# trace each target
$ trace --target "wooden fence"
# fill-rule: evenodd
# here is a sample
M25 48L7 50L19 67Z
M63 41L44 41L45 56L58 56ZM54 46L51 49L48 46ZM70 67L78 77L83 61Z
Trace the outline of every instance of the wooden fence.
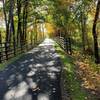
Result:
M34 44L35 43L27 43L24 41L23 40L19 46L16 44L12 42L8 42L0 43L0 63L1 63L14 57L17 55L20 55L18 54L24 53L32 49L35 45L40 43L40 42L43 40L39 41L38 42Z
M61 47L62 48L69 54L73 54L72 53L71 40L70 38L60 37L56 37L55 40Z

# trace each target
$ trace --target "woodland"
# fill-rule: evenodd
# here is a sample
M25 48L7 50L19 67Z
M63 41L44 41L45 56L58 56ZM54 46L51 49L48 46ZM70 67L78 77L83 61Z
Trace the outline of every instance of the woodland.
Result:
M33 48L35 44L43 40L47 37L51 38L55 40L56 37L59 37L70 38L71 48L71 54L66 54L60 47L56 46L57 51L61 56L63 64L64 62L65 68L64 73L63 78L64 76L65 91L69 91L69 97L73 99L70 100L100 100L100 0L0 0L0 64L0 70L4 70L4 65L3 65L5 58L7 63L9 58L10 61L9 52L7 52L13 48L13 52L14 56L20 55L24 49L29 47L29 49ZM19 49L20 47L21 51L19 54Z

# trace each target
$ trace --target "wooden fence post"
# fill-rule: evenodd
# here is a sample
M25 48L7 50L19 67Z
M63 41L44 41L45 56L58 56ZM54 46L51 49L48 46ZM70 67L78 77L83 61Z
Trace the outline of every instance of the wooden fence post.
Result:
M14 41L13 43L14 53L14 57L16 54L16 45Z
M21 41L20 44L21 48L21 52L23 52L23 41Z
M65 49L67 52L67 54L69 50L68 47L68 39L67 38L63 39L65 40Z
M8 43L6 41L5 46L5 48L6 60L8 60Z
M71 41L71 39L69 38L64 38L64 42L65 50L66 50L68 54L72 54Z
M0 53L0 63L2 63L2 59L1 50Z
M2 42L1 44L2 40L1 33L0 31L0 64L2 61Z
M72 53L71 41L70 37L68 38L69 42L69 51L71 55Z

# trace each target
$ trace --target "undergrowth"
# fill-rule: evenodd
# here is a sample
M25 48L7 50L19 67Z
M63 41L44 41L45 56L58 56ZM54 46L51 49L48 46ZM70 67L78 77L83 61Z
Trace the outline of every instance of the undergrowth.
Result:
M65 53L66 52L62 50L59 45L55 44L57 45L55 47L61 58L64 65L63 71L64 75L64 80L66 87L70 94L71 99L74 100L100 100L100 67L99 67L100 65L97 65L95 64L93 59L88 55L82 55L84 54L80 53L80 50L78 50L74 51L72 55L69 55Z

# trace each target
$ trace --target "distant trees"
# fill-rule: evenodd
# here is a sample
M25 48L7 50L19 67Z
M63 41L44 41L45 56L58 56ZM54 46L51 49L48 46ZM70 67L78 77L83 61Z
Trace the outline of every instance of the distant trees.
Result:
M93 34L94 43L94 50L95 57L97 64L99 61L99 57L98 42L97 38L98 38L96 30L96 26L100 11L100 0L98 0L97 5L97 7L94 22L89 20L90 17L88 16L92 16L93 19L95 11L93 11L95 8L95 0L94 1L88 0L2 0L3 4L3 11L5 19L6 31L6 42L13 42L13 43L21 46L23 43L24 42L26 43L31 40L31 43L33 39L35 43L38 39L38 38L42 38L43 35L39 34L43 32L39 32L39 24L43 24L45 22L49 23L53 23L55 26L56 31L59 30L60 34L66 37L78 38L80 40L78 41L75 40L77 44L76 45L80 42L82 47L83 53L87 53L87 50L89 50L93 51L92 48L93 41L91 38ZM92 27L92 23L93 25L93 30ZM90 33L94 32L91 35ZM30 33L29 31L30 29Z
M17 15L18 19L17 26L17 44L20 43L20 45L24 43L22 42L26 42L27 30L28 17L29 11L28 13L29 8L28 10L29 5L29 1L31 0L17 0L17 4L16 2L17 8Z
M6 7L7 3L5 0L2 0L3 4L3 10L5 19L6 31L6 41L9 41L10 39L9 27L10 19L9 11L7 11L7 5Z
M44 20L43 17L42 13L37 11L37 8L40 8L38 7L42 8L43 4L44 6L43 1L39 0L38 1L34 0L2 0L3 4L3 11L5 20L6 30L6 34L5 38L6 37L5 41L7 42L11 42L11 41L19 45L20 43L20 46L23 41L25 41L23 42L27 41L27 34L29 33L27 33L31 26L31 29L33 25L34 29L32 30L36 30L38 28L34 27L40 22L37 20ZM35 36L38 36L35 34L38 34L34 31L34 33L31 33L35 35L30 35L36 38Z
M5 25L6 29L4 29L4 32L5 34L0 33L0 42L3 42L3 45L5 50L5 54L8 55L7 52L11 49L13 48L14 54L15 55L16 55L19 48L21 48L21 51L23 51L26 46L26 49L28 45L31 44L30 48L35 42L36 44L38 40L39 41L44 38L44 35L40 35L43 33L38 31L39 29L38 24L39 26L42 22L43 24L45 20L45 13L43 12L45 9L46 1L42 0L37 0L39 1L33 0L1 0L0 2L2 2L3 6L3 7L0 6L1 11L3 11L3 15L2 16L4 15ZM39 27L41 28L43 26ZM6 57L7 59L9 58L7 57Z
M97 21L99 17L100 11L100 0L96 0L98 1L97 4L97 8L94 22L90 19L93 18L94 18L95 10L94 12L95 6L95 2L97 1L85 0L76 0L78 1L73 0L69 1L70 0L65 1L67 0L61 0L57 1L56 0L52 1L55 3L55 8L54 12L55 12L53 15L54 23L55 23L58 28L59 26L60 33L62 34L64 33L68 38L69 34L74 34L70 36L76 38L78 38L74 36L76 31L77 31L77 34L79 34L78 32L82 33L80 34L80 38L83 51L83 53L88 54L93 54L94 52L96 63L99 63L100 60L99 55L98 40L97 41L98 36L96 31L96 27ZM93 35L94 43L94 49L93 51L93 46L92 35ZM93 30L92 27L92 23L93 25ZM92 33L93 31L93 33L94 34L89 34ZM77 28L74 28L75 27Z

